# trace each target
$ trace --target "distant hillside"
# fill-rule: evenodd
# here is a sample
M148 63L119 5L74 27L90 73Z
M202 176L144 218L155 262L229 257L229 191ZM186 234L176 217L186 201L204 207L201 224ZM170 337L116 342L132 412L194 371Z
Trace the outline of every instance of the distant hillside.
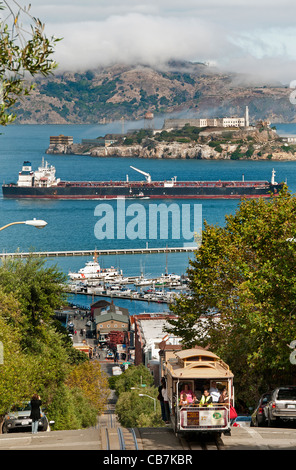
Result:
M38 78L35 89L30 96L24 99L14 107L18 117L16 123L64 124L83 124L122 119L142 119L147 111L151 111L155 114L170 113L185 113L199 117L240 116L244 114L245 105L249 106L251 120L268 119L273 122L296 122L295 106L289 102L290 89L282 86L268 86L256 87L240 85L243 78L234 74L214 73L205 65L188 63L170 63L165 71L157 70L144 66L131 66L115 65L107 68L88 71L84 73L65 73L47 78Z

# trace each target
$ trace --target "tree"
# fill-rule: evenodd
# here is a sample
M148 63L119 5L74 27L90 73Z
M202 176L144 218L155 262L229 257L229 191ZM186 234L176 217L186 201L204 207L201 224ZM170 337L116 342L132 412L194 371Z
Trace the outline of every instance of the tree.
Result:
M159 427L165 425L161 418L161 411L159 401L156 399L158 392L156 387L150 387L142 390L131 390L121 393L116 404L116 408L115 410L121 425L125 427ZM149 396L139 396L139 393L143 393ZM154 410L154 399L156 404L156 410Z
M23 96L29 94L33 87L24 80L27 73L33 77L39 73L45 76L49 75L57 66L56 62L50 58L54 51L54 45L60 39L52 38L48 39L44 32L44 26L39 19L33 18L29 13L30 8L26 9L19 6L14 0L0 2L0 10L2 10L3 16L0 23L0 78L1 82L0 117L0 125L6 125L10 123L15 119L15 115L11 111L12 106ZM27 26L23 26L22 21L31 21L29 27L30 31L26 30Z
M135 366L131 366L120 375L116 377L111 377L109 380L110 387L115 389L116 394L118 398L115 411L122 426L129 427L158 427L164 424L161 418L161 412L159 403L156 399L158 395L158 389L153 384L153 378L149 370L142 364ZM150 396L151 398L144 396L139 396L140 393ZM156 411L154 407L154 400L156 405Z
M48 323L52 318L54 314L54 310L59 308L65 303L66 298L62 284L66 279L66 276L58 270L56 266L53 266L45 268L45 259L37 258L32 255L24 260L18 259L12 259L4 262L0 269L0 285L3 291L8 294L10 293L18 298L22 312L22 321L26 323L27 331L34 336L42 329L42 325Z
M1 418L13 403L23 400L25 395L31 392L33 388L32 371L33 367L33 363L27 360L26 356L22 350L19 339L19 329L9 323L7 312L11 311L16 312L20 310L18 302L9 295L5 295L1 291L0 296L0 340L3 345L4 357L3 364L0 364L0 372L1 376L0 385L0 433L1 431Z
M119 395L123 392L130 391L131 387L139 387L139 389L142 385L151 386L153 383L153 378L149 370L142 364L136 366L131 366L122 374L116 378L114 387L117 395Z
M23 337L26 336L26 329L22 320L22 315L20 302L14 298L12 294L6 294L0 290L0 340L3 345L4 353L4 360L0 367L1 380L0 383L0 423L2 417L12 405L30 399L34 391L38 391L42 396L43 403L51 399L56 388L65 380L70 368L68 349L64 347L62 335L56 332L49 324L44 326L41 335L31 338L31 341L24 341Z
M108 390L108 381L106 376L102 372L100 364L97 362L92 362L88 361L77 366L73 367L66 381L66 385L71 389L80 389L83 394L88 400L92 407L96 410L97 414L101 414L105 407L107 402Z
M99 375L86 373L90 366L85 365L83 372L90 384L88 390L86 384L70 388L65 384L77 371L79 364L89 360L85 354L82 359L81 353L75 350L72 343L68 339L66 330L57 326L54 317L54 310L62 305L65 301L62 283L66 277L53 266L46 269L43 259L30 257L25 260L8 260L0 268L0 340L3 345L4 353L4 360L0 367L0 433L1 431L1 419L11 406L30 399L33 393L37 392L41 395L43 404L49 405L49 411L60 426L78 427L95 422L98 410L95 405L100 396L95 388ZM66 408L63 404L69 395L70 400ZM71 413L74 408L76 415L71 417Z
M177 320L170 320L169 330L182 337L187 347L196 344L207 346L226 361L235 374L237 392L246 397L283 382L294 382L295 367L290 364L288 344L296 338L296 244L292 242L296 232L296 200L285 188L278 196L267 200L243 200L235 214L226 217L225 228L205 224L201 246L190 263L188 272L191 288L193 292L192 299L188 300L181 297L172 309L177 316Z

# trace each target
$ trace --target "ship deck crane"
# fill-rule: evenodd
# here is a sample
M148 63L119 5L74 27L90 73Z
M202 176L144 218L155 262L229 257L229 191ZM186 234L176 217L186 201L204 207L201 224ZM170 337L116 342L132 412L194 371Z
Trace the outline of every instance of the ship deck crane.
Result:
M132 166L129 167L131 168L138 172L142 174L146 177L146 181L149 183L151 183L151 176L150 174L143 171Z

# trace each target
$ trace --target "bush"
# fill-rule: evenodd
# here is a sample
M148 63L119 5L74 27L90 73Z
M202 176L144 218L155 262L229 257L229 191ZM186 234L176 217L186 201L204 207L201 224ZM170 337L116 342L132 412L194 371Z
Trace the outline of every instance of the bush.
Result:
M149 387L148 389L140 390L132 390L121 393L116 404L116 413L121 425L125 427L158 427L164 425L164 424L161 418L161 411L159 401L156 400L156 413L154 410L154 400L145 396L141 397L140 398L139 393L144 393L156 399L158 391L156 387Z
M57 430L69 430L85 428L96 424L97 417L97 413L94 407L90 404L89 400L85 397L79 389L71 389L64 385L61 385L55 394L51 403L47 409L47 414L50 420L55 420L54 429Z
M139 387L143 384L146 384L147 387L153 385L153 378L149 370L142 364L138 366L130 366L124 373L117 377L115 384L115 390L118 397L122 393L126 391L130 391L131 387Z

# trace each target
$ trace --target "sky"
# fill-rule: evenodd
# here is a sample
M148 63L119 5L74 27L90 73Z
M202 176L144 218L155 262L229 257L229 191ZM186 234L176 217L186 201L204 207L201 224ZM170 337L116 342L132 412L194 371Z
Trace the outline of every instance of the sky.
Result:
M287 84L296 79L296 4L295 0L158 0L31 0L31 15L38 18L46 25L45 29L47 36L63 37L56 47L55 58L59 64L59 70L80 71L118 63L150 65L154 67L162 67L170 59L206 62L224 71L234 72L268 83L279 82ZM20 5L26 5L18 0Z

